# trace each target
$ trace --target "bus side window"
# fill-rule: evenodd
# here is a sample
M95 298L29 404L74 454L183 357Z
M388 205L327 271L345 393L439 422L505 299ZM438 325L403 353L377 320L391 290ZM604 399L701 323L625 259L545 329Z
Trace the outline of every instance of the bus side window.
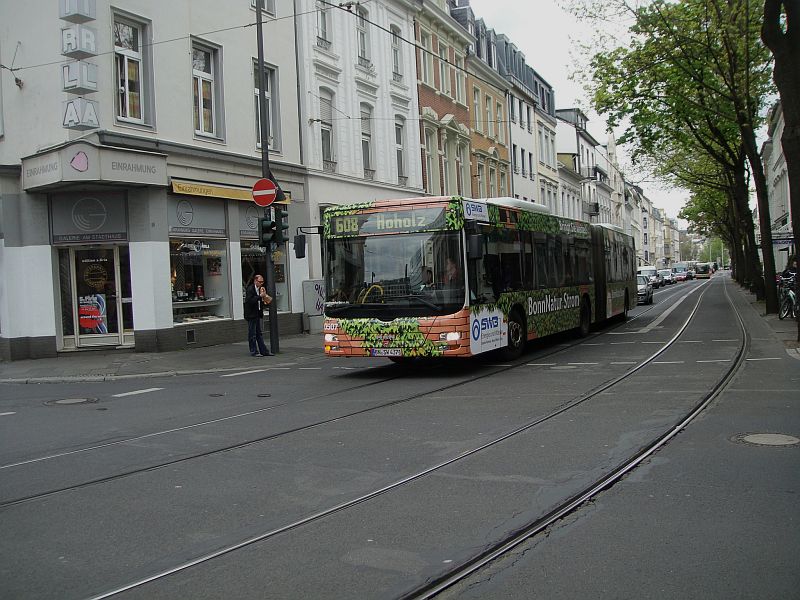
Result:
M549 283L547 263L547 246L546 239L535 239L536 280L538 289L543 289L547 288Z
M520 239L519 232L513 230L504 232L503 251L501 255L502 285L502 290L517 290L522 289L521 252Z
M565 274L565 286L571 286L575 285L575 279L574 275L575 269L575 240L570 236L565 236L563 242Z
M586 285L593 282L592 271L590 248L590 241L582 239L576 241L575 249L576 253L577 271L577 283L580 285Z
M536 285L534 253L533 242L532 236L530 232L520 232L522 241L523 259L524 288L530 290L535 289Z

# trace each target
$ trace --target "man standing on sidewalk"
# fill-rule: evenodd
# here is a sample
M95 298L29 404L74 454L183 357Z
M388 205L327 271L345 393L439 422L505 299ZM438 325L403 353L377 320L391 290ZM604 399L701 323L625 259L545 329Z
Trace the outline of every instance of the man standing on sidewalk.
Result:
M244 307L244 316L248 323L248 338L250 354L254 357L259 356L270 356L271 352L267 348L264 341L261 328L261 323L263 316L263 308L273 300L266 292L264 285L264 278L260 275L256 274L253 279L253 283L246 288Z

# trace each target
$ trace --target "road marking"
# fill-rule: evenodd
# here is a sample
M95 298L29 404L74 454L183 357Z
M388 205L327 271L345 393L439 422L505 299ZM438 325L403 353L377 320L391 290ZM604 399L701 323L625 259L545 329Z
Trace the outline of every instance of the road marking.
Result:
M590 365L597 365L600 363L594 362L577 362L573 363L566 363L569 365L579 366Z
M3 412L5 413L0 413L0 416L8 416L16 414L15 412Z
M267 369L264 370L289 370L292 368L288 367L270 367Z
M148 393L161 390L165 388L156 387L158 388L150 388L138 390L133 391L124 393L116 394L112 395L112 397L123 397L136 395Z
M726 362L730 362L730 359L716 359L712 360L698 360L695 362L700 363L709 363Z
M320 367L300 367L299 370L322 370L322 368Z
M653 361L652 364L684 364L684 361Z
M584 343L580 345L587 346L597 346L606 345L603 343L588 343L584 342Z
M557 363L527 363L527 366L556 366Z
M783 360L779 357L771 357L767 358L748 358L745 360L750 361L758 361L779 360Z
M733 339L715 339L711 341L714 342L736 342L739 340Z
M233 377L242 375L258 373L263 372L267 369L259 369L257 370L252 370L248 371L238 372L222 375L219 377Z
M612 362L609 364L616 365L624 365L637 364L636 361L619 361L617 362Z
M637 342L633 341L627 341L623 342L611 342L610 345L619 345L630 344L634 344Z
M649 341L643 341L640 343L647 344L659 344L663 345L667 342Z
M658 326L687 298L692 292L683 296L666 310L657 318L647 326L641 329L635 333L640 333L640 334L649 332Z
M679 343L703 343L703 341L699 340L688 340L684 341L680 341Z

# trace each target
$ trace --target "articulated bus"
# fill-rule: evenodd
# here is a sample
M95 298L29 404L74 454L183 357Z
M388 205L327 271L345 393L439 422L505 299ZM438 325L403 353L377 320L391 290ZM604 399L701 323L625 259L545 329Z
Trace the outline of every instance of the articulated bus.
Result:
M429 197L400 200L390 200L329 207L323 216L326 295L324 328L326 356L387 357L397 361L417 357L467 357L500 349L508 359L521 355L526 341L573 329L587 336L591 325L620 314L624 318L637 297L635 271L636 257L633 239L618 228L553 216L545 207L511 198L472 200L459 197Z

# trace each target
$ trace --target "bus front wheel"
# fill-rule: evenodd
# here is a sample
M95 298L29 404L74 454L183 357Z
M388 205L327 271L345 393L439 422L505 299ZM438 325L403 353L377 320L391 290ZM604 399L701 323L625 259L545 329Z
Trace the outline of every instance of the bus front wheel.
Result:
M589 336L591 320L591 309L588 301L585 299L581 302L580 321L578 332L580 337L584 337Z
M503 351L504 359L511 360L518 358L522 355L527 337L527 328L523 318L518 310L514 310L509 314L507 334L508 343L506 347Z

